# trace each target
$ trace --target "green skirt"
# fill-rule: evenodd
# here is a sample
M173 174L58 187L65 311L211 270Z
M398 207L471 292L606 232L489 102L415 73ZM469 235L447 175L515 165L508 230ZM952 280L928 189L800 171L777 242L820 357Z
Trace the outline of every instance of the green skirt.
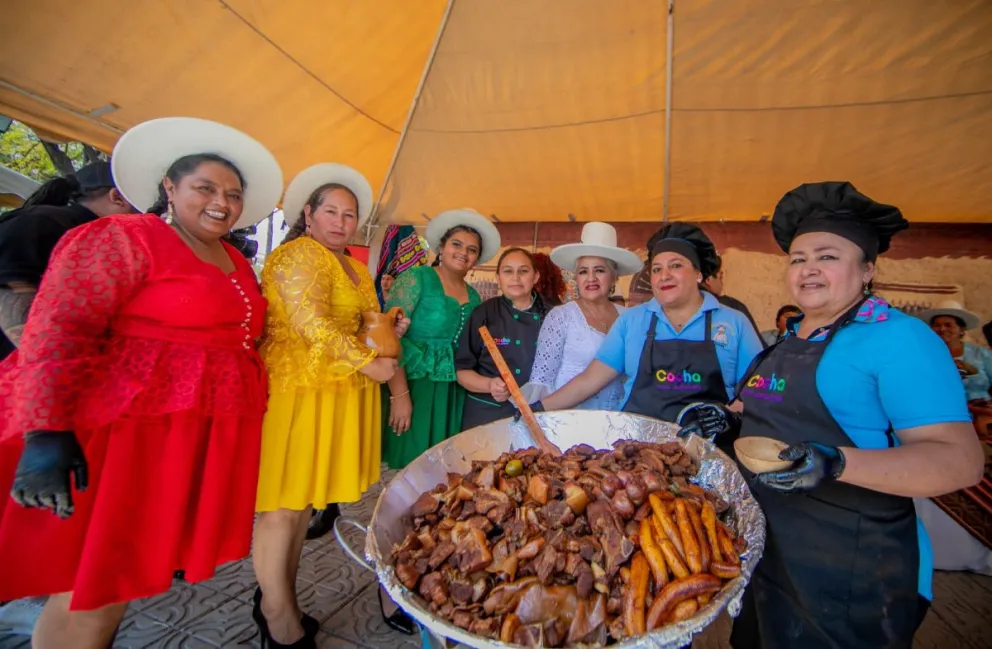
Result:
M425 452L429 448L461 432L465 390L455 382L437 382L425 377L408 381L412 405L412 417L410 429L400 436L396 435L389 424L390 403L388 389L384 386L382 427L383 433L382 453L383 459L391 469L401 469Z

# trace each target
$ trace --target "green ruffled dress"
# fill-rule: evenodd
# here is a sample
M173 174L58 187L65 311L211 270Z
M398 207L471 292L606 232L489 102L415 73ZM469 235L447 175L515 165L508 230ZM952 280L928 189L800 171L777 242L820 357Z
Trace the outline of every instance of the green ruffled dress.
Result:
M403 356L400 362L406 373L412 404L411 428L398 437L389 425L389 387L383 386L383 458L392 469L403 468L429 448L460 432L466 391L455 381L454 354L460 335L472 312L481 302L480 296L471 286L467 287L469 301L462 305L446 294L435 269L429 266L419 266L404 272L396 281L390 292L385 308L401 307L412 322L402 341Z

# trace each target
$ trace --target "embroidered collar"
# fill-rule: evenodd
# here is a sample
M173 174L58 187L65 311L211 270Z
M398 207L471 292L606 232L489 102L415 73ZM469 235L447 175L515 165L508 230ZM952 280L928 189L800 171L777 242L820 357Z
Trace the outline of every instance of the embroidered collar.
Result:
M852 321L857 323L868 324L885 321L889 318L889 311L891 307L881 296L873 295L864 302ZM788 319L784 338L797 334L799 326L804 316L800 314ZM811 342L820 342L827 338L829 327L824 326L819 328L811 334L807 340Z

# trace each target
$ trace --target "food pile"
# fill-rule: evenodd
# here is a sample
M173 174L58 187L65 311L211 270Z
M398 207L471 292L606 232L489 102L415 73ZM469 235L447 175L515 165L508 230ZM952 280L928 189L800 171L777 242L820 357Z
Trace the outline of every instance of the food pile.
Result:
M717 518L730 507L716 495L688 482L699 468L678 442L656 443L621 441L610 451L598 451L587 445L576 446L556 458L532 448L501 455L496 461L474 461L468 475L449 473L447 482L422 495L412 506L413 529L391 555L399 581L425 599L430 612L473 634L530 647L560 647L610 644L693 616L729 580L739 575L744 542Z

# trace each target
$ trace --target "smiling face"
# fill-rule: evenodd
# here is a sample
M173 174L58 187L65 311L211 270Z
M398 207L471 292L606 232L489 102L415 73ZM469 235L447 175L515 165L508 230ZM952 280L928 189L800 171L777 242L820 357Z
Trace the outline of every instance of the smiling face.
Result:
M598 299L607 299L616 280L616 275L609 260L599 257L582 257L577 260L575 272L575 280L579 295L583 300L594 301Z
M864 285L872 280L875 265L864 261L864 252L852 242L835 234L823 232L813 232L797 236L790 247L787 283L796 303L805 313L818 312L827 315L841 313L862 295Z
M304 217L309 228L311 237L329 249L338 252L342 252L353 236L358 226L358 203L354 195L344 187L322 189L317 200L308 201L304 208Z
M653 295L660 305L664 307L681 305L686 303L699 293L699 285L702 280L702 273L694 268L690 260L677 252L666 251L658 254L651 260L651 283Z
M457 230L448 234L438 253L441 259L441 264L447 269L457 274L465 274L473 267L479 258L481 251L481 239L476 233L463 230Z
M167 195L173 207L174 218L178 226L197 239L204 242L215 241L226 235L241 216L243 208L243 189L241 180L235 171L222 163L209 161L201 163L189 173L174 181L167 177L162 180Z
M932 318L930 325L933 331L937 333L946 344L957 347L964 335L965 331L958 319L952 316L943 315Z
M498 279L500 290L505 297L511 300L529 298L539 277L530 258L523 251L514 251L502 257L498 270Z

